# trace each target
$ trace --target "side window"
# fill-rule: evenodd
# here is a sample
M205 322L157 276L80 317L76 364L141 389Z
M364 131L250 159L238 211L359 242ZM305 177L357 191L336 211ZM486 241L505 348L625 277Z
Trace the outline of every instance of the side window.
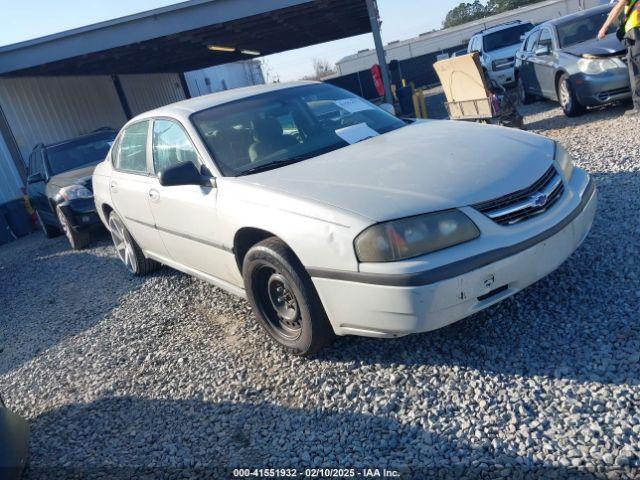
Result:
M146 153L147 144L149 121L143 121L129 126L122 133L117 154L115 165L115 169L138 173L143 173L147 172Z
M539 47L548 47L550 52L553 50L553 43L551 34L549 30L547 29L543 29L539 38L537 45Z
M534 46L538 40L540 36L540 31L536 31L531 34L528 37L526 41L524 50L527 52L531 52L534 50Z
M154 121L153 132L153 157L154 171L158 173L172 166L185 162L192 162L198 169L200 165L198 154L185 131L178 123L168 120L159 119Z
M35 152L32 152L30 155L29 160L28 171L28 175L33 175L35 172L36 174L35 167Z

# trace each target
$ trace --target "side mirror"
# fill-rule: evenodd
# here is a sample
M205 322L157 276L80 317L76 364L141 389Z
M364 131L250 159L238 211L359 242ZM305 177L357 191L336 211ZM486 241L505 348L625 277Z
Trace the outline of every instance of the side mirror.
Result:
M43 182L45 181L44 175L40 172L30 175L27 179L27 184L33 184Z
M212 179L203 176L196 166L191 162L183 162L179 164L168 168L159 173L159 183L163 186L181 186L186 185L209 186L214 186Z
M539 46L534 50L534 54L537 56L542 56L549 55L550 53L550 48L547 46Z
M390 114L395 116L396 115L396 111L394 106L388 103L384 103L379 106L379 107L386 112Z

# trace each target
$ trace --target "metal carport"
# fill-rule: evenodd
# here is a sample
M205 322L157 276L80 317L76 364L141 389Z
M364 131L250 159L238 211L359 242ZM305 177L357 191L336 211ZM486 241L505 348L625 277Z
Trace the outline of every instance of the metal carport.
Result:
M60 140L54 136L81 134L108 121L112 127L120 127L134 112L131 107L132 85L136 87L138 97L143 93L149 98L149 92L140 92L141 85L160 92L155 105L147 98L144 107L150 108L179 99L185 92L176 92L175 83L180 82L184 90L183 72L289 50L374 31L378 29L376 0L191 0L185 2L0 48L0 132L23 180L25 155L35 144L35 130L44 142ZM101 111L108 105L111 110L103 120ZM84 98L80 100L73 98L76 92L81 92Z

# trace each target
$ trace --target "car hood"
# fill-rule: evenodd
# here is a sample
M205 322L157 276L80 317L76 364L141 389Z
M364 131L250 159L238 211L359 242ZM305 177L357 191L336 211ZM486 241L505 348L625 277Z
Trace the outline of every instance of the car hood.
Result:
M492 60L499 60L514 57L520 46L520 42L516 44L512 45L495 50L485 53L486 57Z
M488 200L528 187L544 174L552 162L555 148L553 142L544 137L507 128L452 121L425 121L298 163L262 173L238 178L259 186L346 210L375 221L381 221L469 205Z
M590 55L591 56L610 56L623 53L625 49L624 45L618 39L615 34L610 34L602 40L595 39L580 43L563 49L566 52L578 56Z
M82 185L91 189L91 177L96 166L96 164L91 164L91 165L84 167L64 172L54 176L50 179L49 183L59 187L65 187L71 185Z

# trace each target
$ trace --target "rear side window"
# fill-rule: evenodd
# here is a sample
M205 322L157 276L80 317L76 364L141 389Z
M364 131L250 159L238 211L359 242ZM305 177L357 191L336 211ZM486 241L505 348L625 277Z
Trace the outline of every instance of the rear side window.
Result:
M190 162L199 168L198 154L190 139L182 127L177 123L173 121L160 119L154 121L153 132L153 161L155 174L168 168L184 162Z
M115 169L137 173L147 173L146 153L149 123L148 121L142 121L129 126L122 133L115 165Z

